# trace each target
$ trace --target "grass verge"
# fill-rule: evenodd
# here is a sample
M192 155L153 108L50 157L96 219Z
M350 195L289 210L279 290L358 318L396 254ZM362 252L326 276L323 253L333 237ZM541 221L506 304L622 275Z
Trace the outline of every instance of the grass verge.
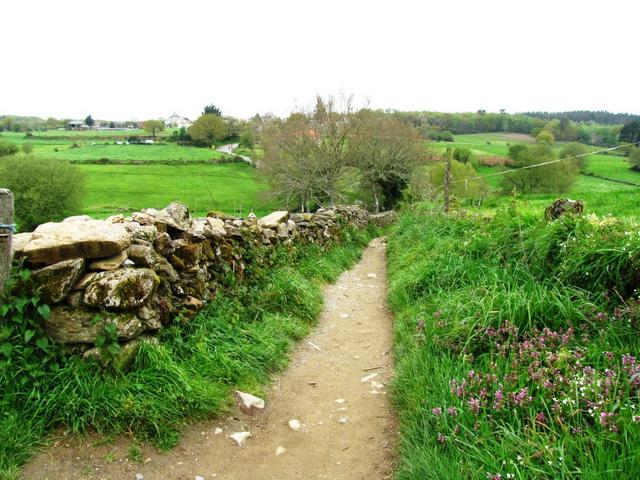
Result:
M33 381L31 370L42 367L16 357L12 363L4 362L0 371L0 478L15 478L20 465L28 460L34 449L52 429L64 427L67 432L82 433L91 429L105 435L132 433L136 439L152 441L159 449L172 448L178 440L183 423L215 416L229 408L231 391L236 388L260 394L262 385L288 364L288 353L296 342L307 334L319 315L322 302L320 287L322 283L335 280L339 274L358 260L363 248L376 233L374 229L360 231L345 230L340 243L324 249L316 245L277 249L269 268L254 268L253 280L222 293L195 318L185 323L178 321L163 330L158 344L145 343L139 352L133 370L125 372L108 371L75 357L64 360Z
M640 348L639 323L640 236L637 225L610 217L563 218L551 223L511 207L492 216L446 215L434 213L425 205L402 214L389 240L390 303L395 312L395 353L398 364L393 397L399 412L401 435L398 479L608 479L637 478L640 467L640 362L635 357Z

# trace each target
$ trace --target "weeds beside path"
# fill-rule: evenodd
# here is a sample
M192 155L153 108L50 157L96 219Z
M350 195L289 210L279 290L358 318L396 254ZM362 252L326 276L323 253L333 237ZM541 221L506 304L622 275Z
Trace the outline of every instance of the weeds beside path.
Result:
M401 215L389 241L390 304L396 313L395 332L396 377L393 393L399 413L400 433L398 480L636 479L640 472L640 290L640 236L637 223L612 217L566 216L548 223L541 214L520 213L515 205L488 217L461 212L446 216L423 204Z

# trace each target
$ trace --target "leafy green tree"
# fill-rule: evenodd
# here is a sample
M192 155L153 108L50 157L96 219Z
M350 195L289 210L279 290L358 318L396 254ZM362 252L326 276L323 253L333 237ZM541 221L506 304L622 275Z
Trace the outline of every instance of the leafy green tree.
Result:
M17 222L21 230L26 231L32 230L41 223L60 220L71 215L77 214L81 211L84 188L84 173L75 166L58 160L11 156L0 158L0 177L3 187L11 189L14 195L15 210Z
M150 133L155 138L156 133L159 132L164 131L165 126L163 121L159 120L151 119L153 120L147 120L143 122L143 127L146 132Z
M95 124L95 120L93 119L91 115L89 115L85 118L84 122L87 126L91 127Z
M640 148L635 148L630 154L628 160L632 165L632 168L636 170L640 170Z
M191 141L191 138L188 133L186 128L184 126L177 130L173 130L170 137L169 136L169 141L177 143L179 145L185 145Z
M527 164L529 159L529 149L527 145L523 144L514 144L509 147L508 152L508 157L512 160L511 165L516 166L523 166Z
M527 151L521 155L521 159L518 163L519 168L514 169L511 173L502 176L502 186L505 191L510 191L514 189L522 193L566 193L576 180L579 173L577 162L573 161L561 161L539 166L535 166L555 159L553 147L548 137L544 137L535 144L527 147ZM543 135L549 132L542 132L539 136Z
M246 129L241 135L239 141L239 146L241 147L248 148L252 150L255 148L255 142L254 138L250 129Z
M640 121L635 120L626 123L620 131L618 140L631 143L640 143Z
M536 143L541 144L543 144L549 146L553 146L555 143L555 139L554 135L550 132L548 131L541 131L536 137Z
M188 131L191 138L198 143L208 146L213 145L215 141L220 141L227 137L229 133L228 125L220 116L211 113L200 116L191 126Z
M203 115L211 114L220 117L222 116L222 111L217 107L213 104L211 104L206 106L205 105L202 116Z
M580 170L584 170L586 168L588 159L587 153L589 153L589 149L584 145L576 142L573 142L568 144L560 150L559 155L560 158L569 158L581 156L574 161Z

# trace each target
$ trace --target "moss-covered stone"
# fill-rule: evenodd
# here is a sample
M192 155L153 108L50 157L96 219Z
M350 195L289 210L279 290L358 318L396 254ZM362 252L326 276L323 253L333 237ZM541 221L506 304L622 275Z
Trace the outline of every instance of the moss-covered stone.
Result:
M160 280L152 269L121 269L116 271L102 272L96 275L85 291L84 302L88 305L94 307L101 307L109 309L124 310L140 307L154 291Z
M71 291L84 272L85 266L85 260L78 258L57 263L41 269L34 272L33 277L36 286L39 288L43 301L48 304L55 304L63 301Z

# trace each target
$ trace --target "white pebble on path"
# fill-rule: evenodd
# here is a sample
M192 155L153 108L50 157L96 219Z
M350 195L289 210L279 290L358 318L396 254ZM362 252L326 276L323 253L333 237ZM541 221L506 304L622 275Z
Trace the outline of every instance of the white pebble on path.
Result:
M284 447L280 446L278 446L275 451L275 455L278 456L279 456L285 453L286 451L286 449Z
M243 445L247 438L251 436L250 432L244 431L246 432L238 432L231 434L229 438L230 438L235 441L238 445L239 446L243 446Z
M379 374L377 373L373 373L366 376L361 379L361 382L367 382L371 380L377 376Z
M301 428L301 424L299 420L295 419L291 419L288 423L290 429L294 431L299 431Z

